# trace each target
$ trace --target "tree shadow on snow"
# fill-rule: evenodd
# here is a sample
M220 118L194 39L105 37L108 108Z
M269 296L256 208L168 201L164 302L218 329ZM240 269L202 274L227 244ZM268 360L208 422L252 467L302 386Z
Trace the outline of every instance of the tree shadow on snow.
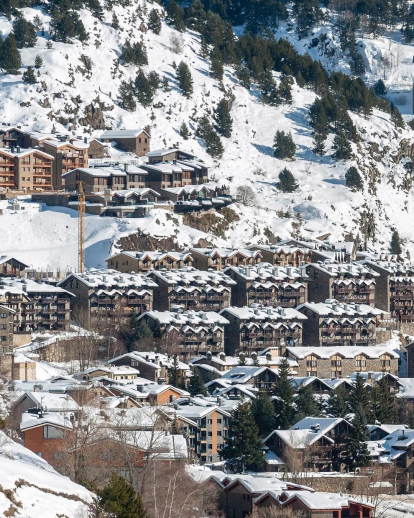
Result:
M341 179L329 178L327 179L323 179L324 182L335 185L345 185L345 181Z
M252 146L256 148L260 153L273 157L273 147L264 145L252 143Z

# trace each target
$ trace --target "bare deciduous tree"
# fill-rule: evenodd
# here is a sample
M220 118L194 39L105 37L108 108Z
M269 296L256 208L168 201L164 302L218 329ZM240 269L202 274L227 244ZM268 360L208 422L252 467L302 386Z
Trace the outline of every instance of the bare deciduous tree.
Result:
M237 187L236 195L238 200L243 204L247 206L253 206L257 204L256 196L254 192L250 186L246 185L242 186Z

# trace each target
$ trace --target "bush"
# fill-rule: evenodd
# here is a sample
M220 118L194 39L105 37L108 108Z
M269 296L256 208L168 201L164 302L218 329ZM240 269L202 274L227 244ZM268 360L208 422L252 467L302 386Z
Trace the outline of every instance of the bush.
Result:
M254 192L250 186L244 185L245 186L240 186L237 188L236 195L239 201L244 205L249 206L253 206L257 204L256 196Z
M279 180L278 187L282 192L289 193L293 192L298 189L298 185L291 171L286 168L284 168L279 175Z

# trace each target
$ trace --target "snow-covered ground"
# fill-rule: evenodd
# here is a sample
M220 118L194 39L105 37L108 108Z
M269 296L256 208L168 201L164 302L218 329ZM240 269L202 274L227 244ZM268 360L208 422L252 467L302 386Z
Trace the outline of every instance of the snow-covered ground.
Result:
M59 474L47 463L38 456L22 446L12 441L0 431L0 461L1 477L0 500L0 515L30 518L55 518L59 516L70 518L78 518L82 516L87 516L87 503L92 501L93 495L82 486L74 483L70 479ZM5 514L8 510L9 514Z
M178 33L163 23L160 35L132 28L132 17L143 0L133 0L128 7L114 6L122 30L111 29L112 12L106 12L102 23L85 10L81 12L82 19L91 36L88 43L65 44L53 42L53 49L46 48L49 17L39 9L24 8L24 15L29 21L39 14L46 30L44 38L39 35L36 47L22 50L23 67L34 64L35 55L40 55L44 61L37 85L23 85L20 76L3 76L0 94L0 112L4 123L22 124L24 128L44 131L72 129L74 135L85 135L86 128L79 126L66 128L59 123L59 117L69 117L68 112L76 109L78 122L82 118L86 106L98 99L110 109L104 112L107 127L120 128L151 127L152 149L176 145L193 152L209 164L212 176L220 183L229 184L233 193L239 185L250 185L257 195L257 207L239 207L240 220L232 225L224 238L233 246L266 241L265 229L282 238L291 234L298 222L294 215L304 220L296 232L311 235L329 232L334 240L340 240L346 233L360 234L362 217L372 214L375 221L375 247L388 249L392 227L398 229L412 255L414 251L413 193L401 187L406 174L402 164L395 164L391 157L398 152L401 139L412 140L414 134L409 128L398 134L390 124L389 116L377 110L367 119L355 114L351 115L363 139L358 148L354 145L355 159L345 163L334 162L330 156L318 157L312 151L312 140L306 112L316 97L313 92L293 85L293 104L273 108L263 105L256 87L247 92L235 78L233 69L226 67L223 85L236 96L231 111L233 119L232 138L222 140L226 151L221 161L214 161L207 154L202 142L193 136L185 142L177 132L184 121L194 134L197 117L212 111L223 94L219 84L209 76L209 62L200 57L200 37L194 32ZM13 254L35 266L72 267L76 265L77 241L77 221L75 211L46 208L38 214L0 216L0 252ZM86 266L103 266L119 237L139 229L158 236L176 236L179 242L190 245L204 234L182 226L182 218L167 221L164 211L153 211L149 217L141 220L121 220L91 216L86 217ZM391 96L404 112L412 111L410 94L404 102L400 93L411 85L414 71L412 46L401 44L400 35L396 32L380 38L359 37L358 42L367 66L367 79L370 84L383 76ZM142 38L146 45L149 62L144 71L155 70L169 81L171 92L158 91L152 107L146 109L139 105L133 114L122 110L115 102L121 80L135 79L138 68L132 66L115 68L114 62L125 40L136 41ZM308 52L328 68L350 72L347 57L341 54L338 40L329 26L318 28L308 38L300 40L282 24L276 34L290 40L300 52ZM291 131L297 146L296 160L287 163L272 156L273 137L277 129ZM190 65L194 83L194 93L189 100L182 96L177 87L173 64L182 60ZM351 192L345 185L344 175L349 165L356 165L364 176L364 190L360 193ZM299 182L299 190L292 194L283 194L277 188L278 175L286 165ZM328 34L333 55L329 58L321 45L310 48L309 40L324 33ZM183 39L183 52L175 55L170 41L172 34ZM0 17L0 33L4 36L11 30L11 22ZM92 67L90 75L83 72L82 55L91 58ZM373 183L377 191L368 188L369 179L375 171L379 179ZM145 7L161 9L158 4L147 3ZM41 107L47 100L53 108ZM96 130L91 133L97 137L102 131Z

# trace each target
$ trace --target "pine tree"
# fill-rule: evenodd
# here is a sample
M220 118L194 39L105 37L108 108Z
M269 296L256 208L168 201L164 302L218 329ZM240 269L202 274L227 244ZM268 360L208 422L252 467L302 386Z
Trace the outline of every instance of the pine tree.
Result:
M277 93L281 103L290 104L293 102L291 90L292 92L291 86L288 81L287 77L283 77L281 82L277 90Z
M399 111L397 107L392 103L391 104L391 121L397 129L400 128L404 128L405 124L400 112Z
M310 417L314 416L315 417L319 415L319 407L315 399L315 395L311 384L307 384L309 385L299 387L298 396L295 401L297 410L297 414L295 417L296 421L299 421L305 417L310 416Z
M134 96L134 92L131 83L122 80L118 93L118 103L120 107L130 112L136 111L136 102Z
M234 411L229 426L228 433L228 437L224 446L220 451L220 455L225 459L231 459L237 462L240 472L244 473L245 467L255 466L259 467L263 464L264 458L262 450L263 446L259 436L258 427L253 417L250 407L248 403L244 403L239 405Z
M290 160L294 157L296 150L296 146L293 140L291 133L287 133L282 130L277 130L276 135L275 133L273 148L274 152L274 156L279 159L290 159Z
M326 140L326 136L322 134L317 132L313 132L313 139L314 145L312 150L315 154L320 155L324 155L326 150L326 146L325 144Z
M276 418L274 406L267 392L263 391L259 391L256 397L253 401L251 407L251 411L253 415L254 420L258 428L259 434L261 437L266 436L275 428L275 418Z
M22 77L22 79L25 84L29 84L32 85L36 83L36 77L33 68L30 66L28 66L27 70L23 72Z
M292 425L294 417L294 408L293 404L294 390L289 379L290 375L290 369L288 360L284 357L279 365L279 378L276 383L273 390L273 394L276 398L274 404L275 404L276 420L276 427L280 429L287 429Z
M352 470L356 467L367 466L370 461L369 451L365 442L369 440L369 433L366 418L364 414L358 411L357 411L352 422L352 428L350 428L349 441L349 463Z
M242 66L236 69L236 76L240 82L241 85L248 90L250 90L251 84L250 74L249 70L246 66Z
M133 89L134 93L138 100L138 101L142 106L147 107L152 103L153 99L153 90L150 83L148 78L147 78L142 70L138 74L135 80Z
M187 124L184 122L183 122L180 127L180 128L179 132L181 137L185 140L188 140L190 133Z
M193 91L193 81L190 70L188 66L185 62L181 62L177 68L176 74L179 87L183 94L188 98L192 95Z
M169 92L171 89L169 85L169 83L167 77L163 76L161 81L162 85L162 88L163 92Z
M111 26L113 29L118 30L120 29L119 20L116 14L114 12L112 18Z
M58 42L69 43L73 38L77 38L82 42L88 40L88 35L78 13L74 11L57 10L52 13L52 19L50 23L50 32L53 39Z
M87 0L87 4L92 14L101 21L102 21L104 16L104 12L101 4L99 0Z
M210 68L210 76L216 80L218 81L222 81L224 73L223 63L217 58L213 58L211 59Z
M369 396L363 377L358 373L355 379L353 390L351 391L349 399L350 408L351 412L355 414L359 412L361 415L368 416L370 411Z
M17 18L13 23L13 31L16 41L17 47L19 48L32 47L36 45L37 40L36 31L34 25L30 22L22 18Z
M206 59L209 55L209 49L206 40L204 36L202 36L200 54L203 59Z
M197 368L195 371L194 369L188 386L188 392L189 390L191 396L196 396L200 394L202 395L206 395L207 393L203 381L199 372Z
M147 514L140 496L136 492L132 486L122 477L115 472L114 471L108 484L100 491L98 491L99 503L105 512L115 518L148 518Z
M21 59L20 54L17 47L16 42L14 35L11 32L5 39L2 44L0 50L0 68L4 70L6 73L13 74L17 74L19 69L21 66Z
M349 160L352 156L352 148L347 136L343 129L338 129L333 144L333 148L335 151L333 157L338 160Z
M231 117L230 112L229 100L222 98L219 102L217 106L214 111L214 119L216 124L215 127L218 133L222 136L227 138L231 138L232 129L232 125L233 121Z
M131 45L129 41L126 41L125 45L122 48L120 58L124 64L131 64L137 66L143 66L148 64L148 60L146 48L144 43L135 42Z
M385 96L387 92L384 82L380 79L374 84L374 90L375 94L381 96Z
M175 29L181 32L185 31L184 14L184 10L174 0L170 0L167 9L167 19Z
M346 185L349 187L356 190L360 190L363 188L363 184L362 179L356 167L352 166L347 170L345 177L346 183Z
M277 184L280 191L288 193L294 192L298 187L298 185L291 171L286 168L284 168L279 175L279 183Z
M158 12L156 9L152 9L149 14L148 19L148 28L157 35L160 34L162 26L160 17L159 16Z
M196 136L202 138L205 143L207 151L212 157L216 158L220 158L224 152L224 148L222 144L219 136L214 129L209 121L207 115L200 118L196 133Z
M392 234L390 246L390 252L393 254L397 255L401 255L402 253L401 239L397 230L394 230Z
M36 69L40 69L42 66L43 64L43 60L38 54L35 58L35 67Z
M174 355L173 358L172 364L168 371L168 373L169 383L175 387L179 387L181 382L181 372L179 366L179 361L177 355Z
M372 421L376 420L382 423L393 423L396 416L396 410L395 399L391 393L390 388L386 375L383 375L381 379L372 388L370 400Z
M341 384L335 389L334 393L330 396L327 409L328 414L332 415L334 417L338 417L345 418L350 412L349 400L348 394L343 384Z

